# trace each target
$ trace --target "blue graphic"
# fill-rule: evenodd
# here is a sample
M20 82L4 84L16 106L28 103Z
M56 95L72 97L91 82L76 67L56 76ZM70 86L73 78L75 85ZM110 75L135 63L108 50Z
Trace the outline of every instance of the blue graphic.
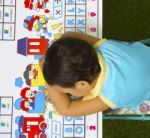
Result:
M75 0L66 0L66 3L69 4L75 4Z
M73 131L73 127L67 127L69 128L65 128L65 132L68 133L72 133Z
M79 126L78 125L75 129L76 133L81 134L83 132L83 128Z
M84 34L85 33L85 29L81 28L83 29L76 28L76 32L83 33Z
M84 120L84 117L79 116L74 119L76 120L81 120L79 121Z
M78 0L75 2L80 3L85 3L85 0Z
M77 21L77 25L85 25L85 20L83 19L78 19Z
M15 86L19 87L20 89L22 87L23 83L22 79L23 78L19 77L15 79Z
M51 126L52 124L51 128L52 128L51 134L51 138L56 138L53 136L57 136L57 138L61 138L61 122L55 121L57 120L52 120ZM57 128L57 129L56 130L56 128Z
M19 138L20 132L18 129L15 131L15 134L16 138Z
M78 8L78 12L79 14L85 12L85 9Z
M72 121L74 119L71 117L65 117L63 118L67 121Z
M67 22L68 25L74 25L75 24L75 20L73 19L68 19Z
M5 17L9 17L9 13L5 13Z
M41 91L45 89L45 86L39 86L38 89L39 90Z
M36 60L42 59L43 57L43 55L35 55L34 58Z
M18 98L15 102L15 104L14 104L16 109L19 110L21 109L20 104L22 100L22 98Z
M84 125L75 125L74 132L75 130L75 137L85 137L84 134Z
M70 8L72 9L68 9L68 12L75 12L75 8Z

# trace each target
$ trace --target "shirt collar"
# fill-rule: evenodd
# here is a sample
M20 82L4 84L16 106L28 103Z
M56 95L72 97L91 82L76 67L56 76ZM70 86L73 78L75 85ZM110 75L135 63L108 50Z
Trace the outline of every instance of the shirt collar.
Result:
M103 57L102 56L98 51L97 53L97 57L98 55L99 62L101 69L101 71L96 83L94 87L87 95L83 97L83 101L92 99L100 95L100 92L106 77L107 69L106 64Z

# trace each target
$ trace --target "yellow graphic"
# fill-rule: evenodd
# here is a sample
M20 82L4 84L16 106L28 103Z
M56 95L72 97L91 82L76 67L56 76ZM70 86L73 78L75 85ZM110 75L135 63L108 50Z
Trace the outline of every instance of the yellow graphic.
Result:
M60 34L63 30L63 27L62 26L59 30Z
M50 27L54 30L61 26L62 24L63 26L63 22L62 22L55 24Z
M62 34L63 33L56 33L58 34L54 34L54 39L59 39Z
M45 15L41 15L40 18L41 23L44 24L46 23Z
M37 32L39 29L39 25L37 23L34 27L34 28Z
M31 86L35 87L40 86L45 86L45 81L42 73L39 65L37 64L32 64L31 67L31 71L32 75L31 73L32 77L31 82Z
M53 113L58 115L62 115L55 109L57 108L53 107Z

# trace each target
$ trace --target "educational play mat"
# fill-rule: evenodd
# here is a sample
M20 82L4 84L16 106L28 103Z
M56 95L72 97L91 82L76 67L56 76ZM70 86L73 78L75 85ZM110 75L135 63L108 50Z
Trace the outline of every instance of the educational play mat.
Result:
M62 33L72 31L89 34L101 38L102 36L102 0L0 0L0 64L0 85L1 89L0 96L0 138L102 138L102 113L93 114L88 116L66 117L61 116L52 105L52 104L46 101L46 97L44 92L45 84L39 65L39 60L45 53L49 45L54 39L58 39Z

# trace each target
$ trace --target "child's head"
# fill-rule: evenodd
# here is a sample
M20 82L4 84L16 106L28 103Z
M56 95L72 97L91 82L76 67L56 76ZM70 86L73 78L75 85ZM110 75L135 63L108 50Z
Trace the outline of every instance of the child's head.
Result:
M76 88L76 86L81 87L81 91L85 90L87 85L91 86L98 75L100 71L100 67L96 52L95 51L93 47L88 43L82 40L69 37L65 38L63 38L59 39L52 43L53 44L49 47L45 57L45 61L43 67L43 74L46 81L49 85L52 85L59 86L62 88ZM68 91L68 93L70 93L75 96L79 94L72 94L72 93Z

